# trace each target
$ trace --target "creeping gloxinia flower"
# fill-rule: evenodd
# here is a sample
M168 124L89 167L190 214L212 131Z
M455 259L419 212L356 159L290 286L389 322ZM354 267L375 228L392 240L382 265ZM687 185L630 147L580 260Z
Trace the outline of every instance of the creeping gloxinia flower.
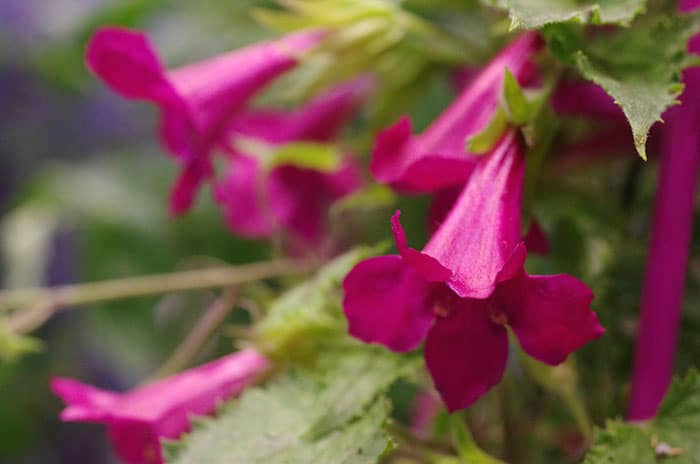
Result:
M405 117L379 134L374 148L370 167L373 175L379 182L386 183L399 190L411 192L427 192L454 185L462 186L469 177L479 157L465 152L465 140L485 128L494 115L499 103L504 73L506 67L522 85L527 85L536 75L536 69L531 60L541 46L541 41L537 33L526 33L517 39L492 60L435 122L420 135L413 136L410 119Z
M163 380L123 393L104 391L67 378L54 378L51 383L52 391L68 404L59 417L65 421L77 421L107 424L110 440L118 456L129 464L158 464L163 462L161 447L161 438L173 439L189 430L191 416L211 414L219 403L238 394L252 381L268 368L269 360L255 350L245 350L222 358Z
M182 163L183 170L171 194L170 210L176 214L189 210L201 182L212 175L211 152L221 140L222 134L234 116L244 109L250 98L271 81L297 64L298 56L316 45L324 34L319 31L300 32L275 41L263 42L173 70L166 70L145 35L138 31L115 27L106 27L97 31L91 39L87 49L86 57L89 68L115 91L128 98L154 102L161 109L160 132L161 143Z
M403 352L414 349L426 338L425 359L436 387L450 411L468 407L501 380L505 369L508 352L507 325L513 330L525 352L543 362L553 365L563 362L570 353L604 332L590 306L594 295L585 284L570 275L532 276L523 271L526 251L521 239L520 214L524 169L524 149L517 135L510 131L499 143L493 152L480 161L452 211L422 251L409 248L397 213L391 221L399 254L372 258L358 264L344 280L344 311L349 322L349 333L363 341L380 343L395 351Z
M237 119L231 126L229 135L233 142L228 146L231 156L224 179L215 186L215 198L223 207L228 225L235 233L252 238L268 238L280 230L290 233L298 245L317 244L323 238L328 207L335 200L357 190L362 182L359 168L351 156L345 156L340 165L335 171L327 172L285 164L273 167L267 173L260 158L242 152L235 142L237 137L255 138L264 141L268 147L278 147L290 142L330 142L338 133L344 124L353 117L373 87L373 80L367 77L361 77L331 89L297 110L289 112L261 111L250 112Z

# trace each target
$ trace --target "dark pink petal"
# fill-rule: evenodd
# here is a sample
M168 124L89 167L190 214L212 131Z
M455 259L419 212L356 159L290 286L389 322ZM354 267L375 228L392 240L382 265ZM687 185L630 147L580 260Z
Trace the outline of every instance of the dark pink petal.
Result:
M435 190L441 187L464 183L471 173L475 163L474 159L466 154L462 145L460 156L453 156L438 154L427 154L420 150L415 148L416 143L411 131L411 120L407 117L403 117L397 123L381 132L377 137L370 164L372 175L380 182L392 185L395 189L408 192L422 192Z
M290 231L294 236L309 245L319 244L327 229L327 215L330 205L334 199L327 188L326 180L328 175L311 170L290 166L281 166L272 170L269 177L270 201L286 230ZM280 204L285 206L284 211L280 208Z
M327 229L327 217L328 209L332 202L358 189L363 183L357 166L352 158L347 157L337 172L327 173L290 166L280 166L265 174L257 158L241 155L234 155L229 161L225 176L214 188L215 198L222 208L228 226L237 234L251 238L268 238L281 231L291 234L296 246L303 248L312 245L318 245Z
M700 54L700 34L696 34L695 36L691 37L691 38L688 43L688 51L697 55Z
M290 35L278 41L263 42L171 71L166 72L144 33L123 28L107 27L98 30L91 39L86 54L87 64L91 70L117 92L129 98L148 100L158 105L161 111L159 134L163 145L188 168L192 162L202 166L210 163L213 149L223 140L230 120L243 110L252 96L281 74L295 66L298 59L296 55L310 49L322 39L323 33L318 31L303 32ZM172 209L178 211L187 209L195 194L187 190L195 184L191 179L183 179L173 195Z
M175 215L179 215L184 213L190 209L194 202L200 187L209 176L211 171L211 166L201 167L195 162L190 163L186 163L172 187L170 195L169 208L170 214Z
M679 0L679 8L681 12L689 12L694 10L698 8L700 8L700 0Z
M405 352L415 349L422 341L434 317L429 304L429 284L418 274L405 264L400 256L391 255L371 258L361 262L347 275L343 283L345 294L343 305L344 311L349 324L349 334L368 343L380 343L397 352Z
M263 178L264 174L257 159L247 156L235 156L230 159L223 179L215 184L214 191L215 199L221 206L227 224L233 232L244 237L255 238L267 238L272 236L281 225L280 218L289 217L294 207L284 193L270 188L268 179ZM279 200L276 205L272 208L270 194Z
M293 111L272 110L268 109L258 110L247 110L235 118L228 129L231 138L240 135L257 138L273 143L284 143L294 141L329 141L336 137L342 128L355 116L374 88L375 84L374 79L368 76L363 76L330 88L301 107ZM235 151L235 147L229 148Z
M294 122L287 134L288 139L299 140L328 141L334 139L340 131L358 112L362 105L366 102L376 85L375 78L365 75L331 88L317 97L300 109L294 112L292 118Z
M393 233L396 245L399 252L408 265L412 267L415 271L422 275L424 279L434 282L444 282L450 278L453 273L434 258L424 253L418 251L408 246L406 236L400 221L400 211L396 211L391 220Z
M515 333L524 351L533 357L548 364L555 365L564 361L570 353L580 348L588 342L601 336L604 332L596 314L589 308L594 296L591 290L582 282L571 276L562 274L547 276L531 276L525 275L500 284L495 297L498 305L507 317L508 323Z
M625 117L620 107L616 105L613 98L607 94L603 88L593 83L582 81L561 80L559 83L552 96L552 106L557 113L568 115L617 120L625 121Z
M546 234L538 220L533 218L530 223L530 225L526 234L523 238L524 244L528 251L542 255L548 255L550 248L549 240Z
M139 421L127 420L123 421L116 421L108 425L107 429L109 440L117 455L127 464L160 464L164 462L159 438L150 424ZM177 436L163 438L177 438Z
M67 406L61 416L62 420L106 423L111 438L118 453L131 464L158 464L162 462L158 445L158 438L175 438L189 429L191 415L205 415L213 412L218 403L238 394L252 381L269 367L269 361L261 354L251 349L229 355L209 363L173 376L124 393L107 392L67 379L52 379L51 389L66 402Z
M454 298L454 304L447 308L447 317L438 317L428 334L425 347L426 362L437 389L450 412L469 407L494 386L500 382L504 372L508 355L508 339L506 330L503 326L495 324L489 319L488 300L460 299Z
M493 151L480 162L450 213L423 250L423 254L431 257L453 273L448 281L449 286L461 297L478 298L487 298L493 291L498 282L517 274L524 258L525 250L517 248L521 241L521 203L524 169L524 148L516 133L508 132Z
M507 67L522 84L530 82L537 72L531 60L543 44L536 33L525 33L507 47L482 71L440 117L422 135L412 136L410 121L406 118L379 134L374 148L370 167L373 175L378 181L392 185L396 189L415 192L433 191L450 186L463 184L468 178L477 161L477 157L465 152L465 140L482 130L490 121L499 103L504 72Z

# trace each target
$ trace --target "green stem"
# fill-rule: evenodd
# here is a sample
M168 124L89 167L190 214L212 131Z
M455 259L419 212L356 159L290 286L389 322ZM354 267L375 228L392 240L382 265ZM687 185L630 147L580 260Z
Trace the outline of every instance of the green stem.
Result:
M562 398L570 410L579 429L588 442L592 439L593 429L592 422L574 386L571 388L567 388L561 391Z
M186 291L225 287L278 276L302 273L311 270L310 263L297 260L277 260L243 265L212 268L146 276L109 280L91 283L70 285L48 288L9 290L0 292L0 312L18 308L27 307L12 314L10 318L10 325L19 333L27 333L39 326L57 310L63 307L77 306L90 303L181 291Z
M155 372L150 380L156 379L168 376L184 369L201 350L214 332L220 327L234 308L236 304L238 293L235 288L228 288L223 291L222 295L213 302L181 343L159 369Z

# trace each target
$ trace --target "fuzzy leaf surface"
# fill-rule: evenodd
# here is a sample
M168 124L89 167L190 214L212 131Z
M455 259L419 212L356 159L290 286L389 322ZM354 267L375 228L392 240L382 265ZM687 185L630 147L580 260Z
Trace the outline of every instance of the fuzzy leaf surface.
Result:
M576 68L583 77L601 86L622 109L630 125L635 145L640 156L646 160L646 144L648 133L654 123L661 120L661 116L667 108L675 104L683 88L680 79L681 71L689 62L689 56L686 52L686 44L689 38L700 29L700 23L697 16L660 16L637 23L631 28L621 29L615 34L602 34L594 40L583 40L581 31L570 25L551 25L544 30L554 54Z
M588 0L584 1L572 0L503 0L496 2L496 6L508 10L511 21L511 28L522 27L533 29L540 28L548 24L573 21L588 24L627 24L639 13L645 10L646 0Z
M621 464L625 463L654 464L665 458L676 464L700 464L700 443L697 438L700 434L700 372L694 369L683 378L675 381L669 390L656 418L649 423L642 426L631 425L618 420L608 422L605 429L597 431L594 443L583 464Z
M296 371L267 387L250 389L238 400L225 407L217 418L198 420L192 432L180 441L168 445L168 464L226 464L235 463L258 464L334 463L353 464L373 464L393 445L383 429L390 412L388 400L383 396L393 382L406 374L412 363L399 356L371 347L362 347L340 354L324 356L317 367L318 374Z

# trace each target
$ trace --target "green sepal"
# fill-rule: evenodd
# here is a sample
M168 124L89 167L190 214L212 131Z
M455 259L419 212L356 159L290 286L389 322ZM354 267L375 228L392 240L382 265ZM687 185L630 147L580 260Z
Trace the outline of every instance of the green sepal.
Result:
M531 121L534 115L535 106L527 99L523 90L518 82L511 72L506 68L504 72L503 89L503 106L507 116L510 121L517 126L521 126Z
M508 118L503 108L499 106L488 124L483 130L472 136L467 139L465 148L469 153L476 154L485 154L491 151L502 135L508 127Z

